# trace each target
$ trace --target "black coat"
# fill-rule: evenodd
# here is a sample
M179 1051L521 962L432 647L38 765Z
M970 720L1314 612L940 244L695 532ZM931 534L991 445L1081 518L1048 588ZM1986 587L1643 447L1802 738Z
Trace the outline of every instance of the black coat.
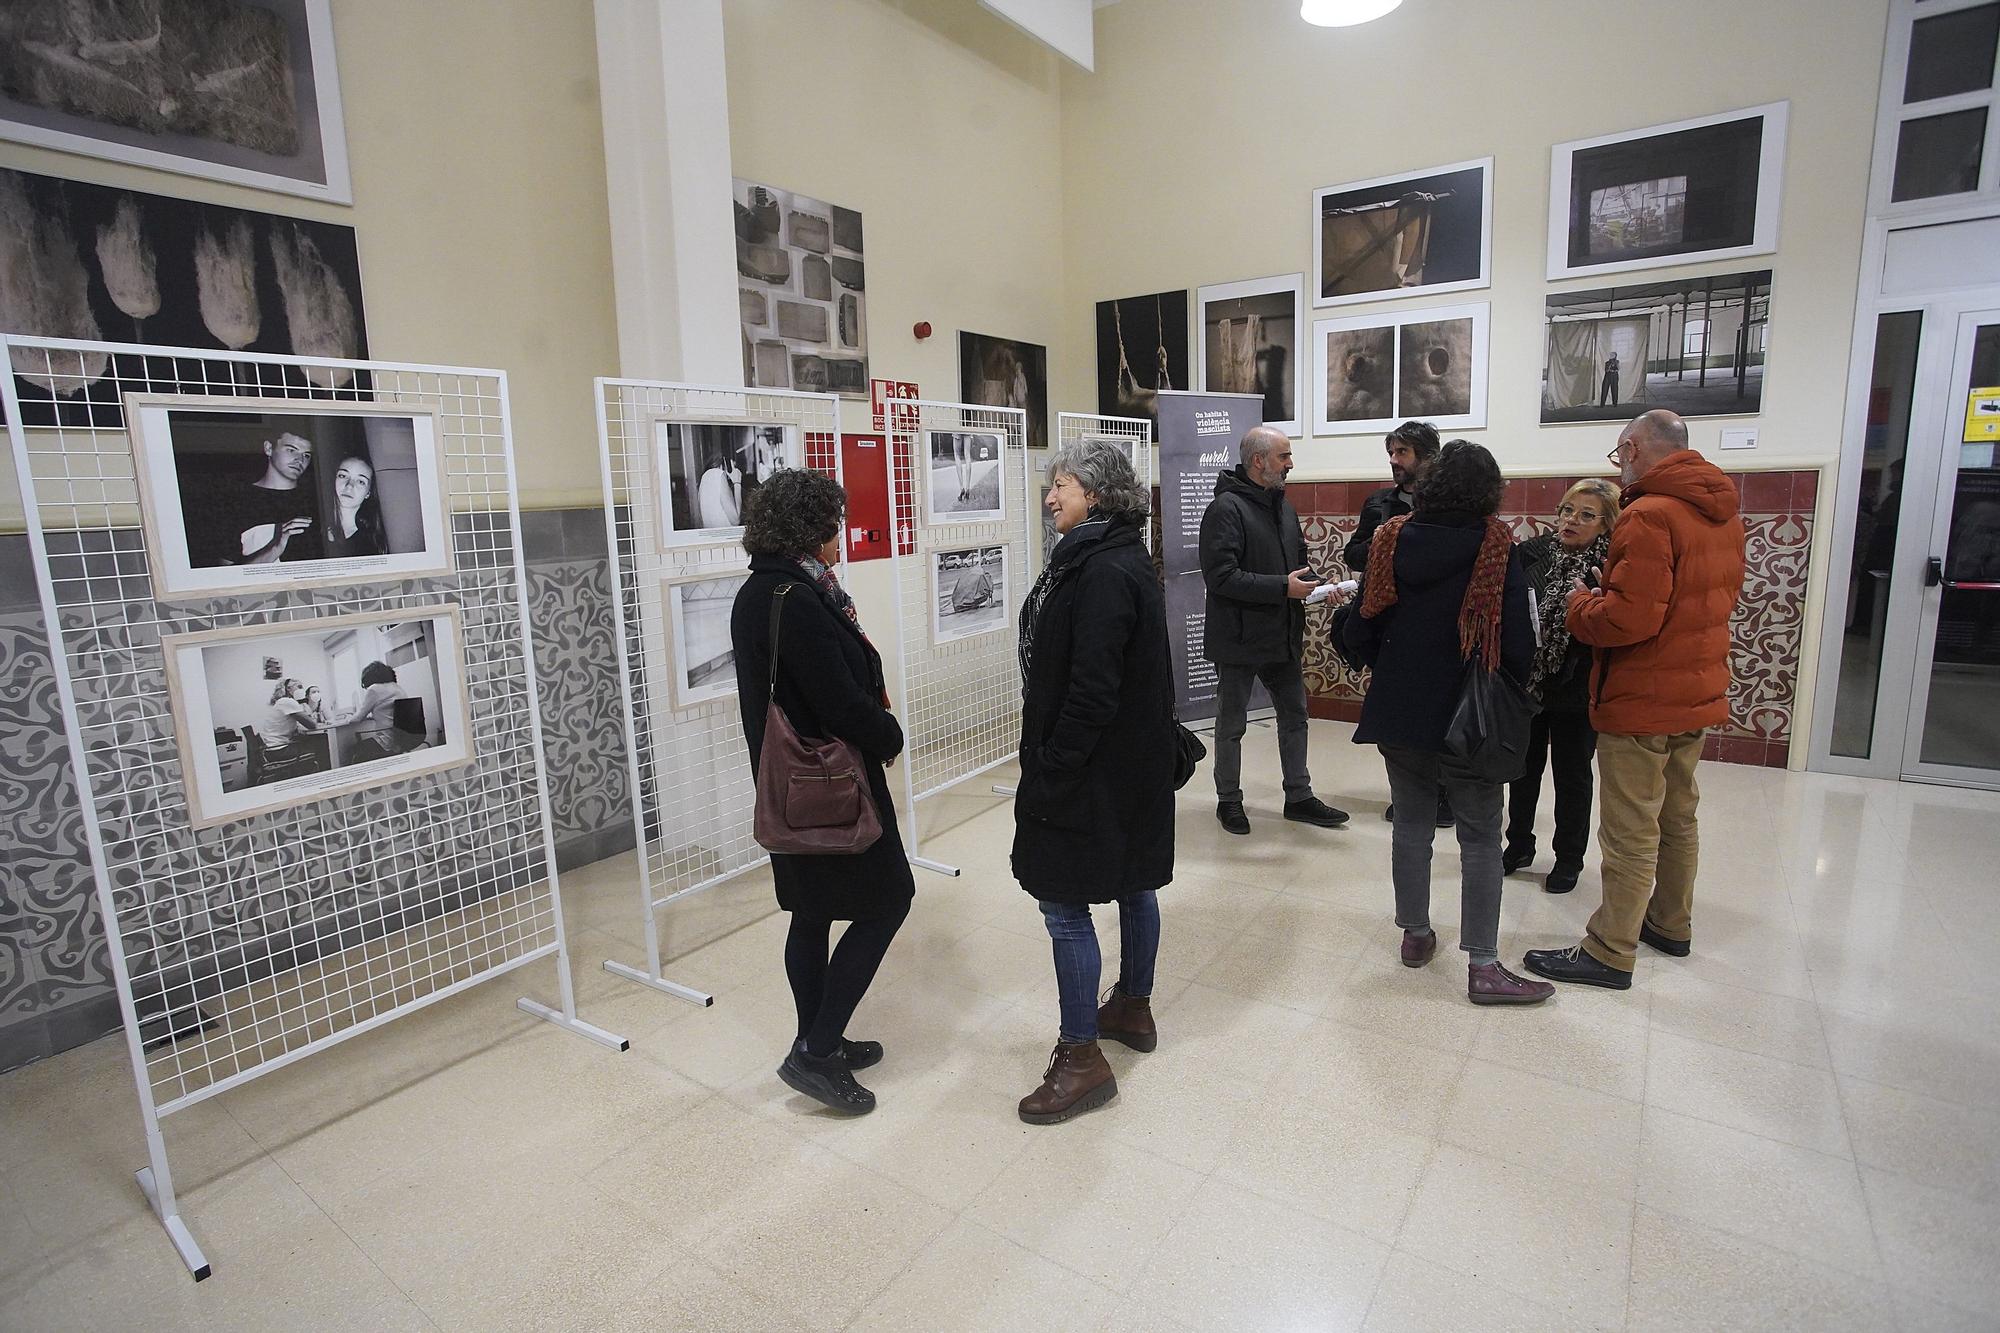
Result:
M1034 621L1032 658L1025 686L1012 870L1022 887L1038 899L1072 903L1100 903L1169 883L1174 863L1173 696L1164 602L1153 565L1134 524L1117 520L1103 538L1072 550L1068 541L1057 548L1051 586Z
M1539 702L1544 712L1583 712L1588 710L1592 648L1572 635L1562 667L1553 677L1543 682ZM1560 545L1560 539L1551 531L1516 544L1515 551L1530 587L1541 600L1555 595L1566 604L1569 588L1552 590L1542 586Z
M1357 612L1345 619L1346 647L1373 670L1354 741L1443 753L1445 735L1461 691L1466 663L1459 650L1458 616L1484 534L1484 519L1470 515L1434 514L1410 519L1397 540L1393 570L1398 600L1373 620ZM1510 549L1502 603L1501 660L1503 668L1524 685L1533 660L1534 634L1528 606L1526 577ZM1392 572L1372 567L1363 578L1362 597L1369 579L1388 576Z
M1392 518L1411 512L1412 504L1394 484L1369 494L1364 502L1357 530L1344 549L1344 561L1357 578L1365 571L1372 537L1382 524Z
M884 706L881 656L794 562L779 557L757 556L750 561L751 574L733 604L731 627L743 728L754 774L759 763L765 729L770 658L769 611L777 590L788 583L796 586L786 598L780 635L777 699L794 729L804 738L851 741L870 762L869 780L884 831L868 850L858 855L771 855L778 904L786 910L824 919L864 919L893 913L914 895L914 883L900 836L884 764L901 753L905 739L898 721Z
M1281 662L1301 658L1306 618L1303 601L1287 596L1288 574L1307 565L1305 544L1298 516L1281 489L1262 488L1249 480L1240 466L1217 476L1214 498L1203 515L1199 540L1199 558L1206 589L1204 656L1209 662L1248 665Z

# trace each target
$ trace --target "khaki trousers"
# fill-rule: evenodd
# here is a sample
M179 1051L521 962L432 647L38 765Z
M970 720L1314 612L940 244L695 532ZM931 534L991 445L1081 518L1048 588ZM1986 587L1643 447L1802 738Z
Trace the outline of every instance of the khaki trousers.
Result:
M1700 730L1664 736L1599 735L1597 743L1602 901L1588 923L1582 948L1601 963L1625 971L1633 970L1641 925L1649 923L1658 934L1680 942L1691 938L1691 908L1698 863L1696 766L1706 733Z

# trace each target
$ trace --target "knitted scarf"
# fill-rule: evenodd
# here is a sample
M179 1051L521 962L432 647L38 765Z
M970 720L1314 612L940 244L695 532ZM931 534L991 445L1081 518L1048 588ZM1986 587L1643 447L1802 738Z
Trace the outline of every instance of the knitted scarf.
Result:
M835 570L810 553L797 556L797 562L802 570L815 584L827 602L844 616L857 631L861 630L853 600L839 582Z
M1507 528L1496 517L1485 518L1485 529L1458 617L1461 657L1468 661L1478 659L1486 670L1497 670L1500 662L1500 624L1506 572L1511 543ZM1371 540L1368 563L1370 575L1379 571L1388 577L1368 578L1360 613L1372 620L1397 601L1394 573L1395 548L1401 531L1413 515L1400 515L1385 522Z
M1539 700L1544 685L1561 676L1571 645L1571 637L1567 627L1567 604L1573 582L1590 568L1602 568L1608 555L1609 536L1601 533L1583 548L1572 549L1555 540L1553 557L1536 592L1538 601L1539 643L1528 683L1529 692Z

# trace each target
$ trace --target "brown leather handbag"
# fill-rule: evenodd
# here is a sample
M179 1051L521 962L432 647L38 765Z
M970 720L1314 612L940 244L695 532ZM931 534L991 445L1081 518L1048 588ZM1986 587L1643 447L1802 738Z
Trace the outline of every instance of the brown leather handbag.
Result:
M775 690L784 599L796 584L787 583L774 594L771 605L768 701L757 776L753 831L756 841L770 853L851 856L865 851L881 837L882 825L867 778L867 763L854 744L841 740L808 741L800 737L777 702Z

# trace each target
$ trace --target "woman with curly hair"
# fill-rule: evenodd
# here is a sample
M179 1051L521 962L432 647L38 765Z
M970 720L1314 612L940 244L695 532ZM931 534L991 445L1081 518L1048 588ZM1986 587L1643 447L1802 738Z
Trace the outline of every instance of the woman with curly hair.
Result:
M1374 536L1357 612L1345 622L1346 647L1373 671L1354 741L1376 744L1383 755L1396 812L1392 840L1392 871L1403 964L1416 969L1432 961L1438 942L1430 920L1430 869L1435 828L1430 813L1440 780L1449 792L1461 854L1461 948L1469 954L1468 997L1475 1004L1534 1004L1551 996L1554 987L1511 974L1497 959L1497 937L1502 889L1501 842L1503 783L1472 780L1444 762L1445 737L1469 664L1501 670L1525 681L1535 652L1526 581L1505 526L1495 517L1505 480L1489 451L1456 439L1444 445L1417 483L1411 513L1388 520Z
M903 749L903 731L888 707L882 660L859 624L853 602L834 574L847 498L837 482L807 469L783 469L751 493L741 541L750 558L750 575L733 603L731 625L742 723L753 771L760 762L770 691L772 602L785 590L777 651L775 699L801 738L850 742L868 762L868 778L883 833L858 855L771 854L778 905L792 915L784 961L798 1013L796 1039L777 1072L786 1085L845 1116L872 1111L876 1098L852 1076L884 1058L879 1042L848 1040L844 1031L908 912L914 891L885 771ZM851 923L831 949L831 928L837 920Z

